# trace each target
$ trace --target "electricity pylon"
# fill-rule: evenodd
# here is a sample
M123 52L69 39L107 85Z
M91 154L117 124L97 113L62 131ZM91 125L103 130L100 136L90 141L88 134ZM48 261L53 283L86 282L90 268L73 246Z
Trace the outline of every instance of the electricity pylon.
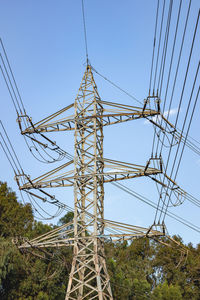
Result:
M164 230L159 231L152 228L144 228L125 224L104 219L104 183L109 182L128 179L143 176L152 177L155 181L159 181L153 177L157 174L162 174L162 164L158 158L160 169L150 167L151 161L150 159L146 166L141 166L108 159L103 156L103 127L132 120L159 115L159 111L136 107L120 104L102 101L98 93L96 84L94 80L91 66L87 65L76 99L74 103L50 116L35 124L31 123L30 127L23 129L21 122L23 115L19 119L22 134L30 135L34 133L42 134L47 132L66 131L74 130L75 134L74 149L74 160L63 165L33 180L27 177L26 183L20 185L20 178L23 174L18 176L17 179L21 190L29 190L33 188L42 191L43 188L72 186L74 187L74 217L73 224L67 224L35 239L24 243L18 248L39 248L73 246L73 258L66 296L65 300L74 299L98 299L102 300L109 299L113 299L108 271L106 265L104 249L104 239L109 238L115 241L126 240L131 240L138 237L147 236L153 237L165 235ZM106 235L105 230L109 228L113 230L119 230L119 232ZM64 114L74 107L74 114L69 116L64 116ZM58 118L62 115L61 119Z

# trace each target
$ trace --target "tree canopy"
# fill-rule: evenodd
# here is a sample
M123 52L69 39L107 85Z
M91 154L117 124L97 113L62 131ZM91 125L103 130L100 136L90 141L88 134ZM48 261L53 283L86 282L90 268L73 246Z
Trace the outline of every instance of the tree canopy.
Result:
M147 299L154 300L190 300L188 299L198 300L200 293L200 243L195 247L191 244L186 245L189 249L188 256L181 258L180 252L174 248L168 247L146 238L136 240L131 243L115 243L107 242L105 245L105 251L114 299L127 300L143 300ZM41 299L64 300L71 266L73 251L69 248L56 249L56 253L50 257L42 259L28 252L24 253L20 252L16 246L12 243L12 239L17 236L20 236L32 238L42 234L52 229L53 225L44 224L35 220L30 205L20 203L17 199L16 194L4 183L0 182L0 297L2 300L11 299ZM68 213L59 220L58 226L73 219L73 213ZM180 236L175 238L182 243Z

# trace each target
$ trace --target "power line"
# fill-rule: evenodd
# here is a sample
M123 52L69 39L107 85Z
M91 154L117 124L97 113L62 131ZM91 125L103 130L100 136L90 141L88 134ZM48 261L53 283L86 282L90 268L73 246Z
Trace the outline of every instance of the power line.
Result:
M192 120L196 106L198 99L200 90L200 86L199 86L195 101L195 102L192 113L189 124L186 136L186 139L184 140L187 140L187 136L189 132ZM185 143L184 143L181 153L178 164L174 179L175 181L176 179L180 165L182 158L185 146ZM165 212L166 212L168 204L167 204ZM165 215L164 213L164 219L165 217L166 213Z
M104 162L107 162L103 155L103 128L104 124L103 115L103 105L96 99L100 99L92 73L92 68L88 62L88 54L86 30L84 8L84 4L82 0L82 8L85 39L87 66L74 106L75 110L74 125L75 135L74 148L75 155L71 163L74 163L74 170L65 174L71 174L68 178L70 183L65 185L64 181L65 177L54 178L54 174L68 164L62 166L43 175L32 181L27 177L27 185L24 184L25 177L24 173L22 177L23 186L18 186L24 189L35 188L38 192L42 192L52 200L52 196L43 191L41 187L70 186L74 185L74 233L76 240L74 248L74 255L70 280L68 286L68 292L67 296L73 296L76 291L83 294L85 283L85 278L90 276L90 280L96 278L98 283L100 277L102 283L96 287L89 285L90 293L102 294L102 285L112 299L112 293L109 284L109 279L104 258L103 242L98 244L97 237L104 234L104 195L104 182L105 184ZM163 9L161 20L160 35L154 80L154 87L158 80L157 96L161 94L164 75L171 18L173 0L170 1L166 29L160 66L160 71L157 79L158 66L160 46L165 8L165 0L164 0ZM174 217L174 215L167 212L169 204L170 197L166 205L166 196L162 204L157 206L151 203L151 206L162 214L165 208L165 215L168 215L196 231L200 231L198 227L180 217ZM165 173L167 169L173 143L176 135L174 133L170 142L170 147L166 170L162 172L162 164L160 164L160 169L164 176L161 191L163 187L170 189L172 195L172 189L175 184ZM181 96L179 100L179 109L175 124L174 131L175 132L181 106L185 89L196 32L195 31L184 80ZM28 198L35 210L42 216L41 211L51 217L53 217L36 202L34 196L43 200L44 198L27 191ZM127 167L126 171L113 171L111 174L115 174L114 180L131 179L131 172ZM47 162L50 156L46 151L46 146L37 140L32 136L31 141L35 150L42 148L48 157ZM18 102L13 84L9 79L9 75L7 74L8 87L11 88L11 95L14 96L14 105L20 106ZM116 186L139 199L144 198L138 195L126 187L116 183ZM140 173L139 176L142 175L148 176L158 183L159 181L156 176L149 175L146 171L150 164L152 157L144 169L144 174ZM186 135L183 141L182 151L187 143L188 133L193 116L196 104L195 103ZM31 124L33 133L37 133L36 127L33 125L31 120L26 116L25 127ZM95 72L114 86L131 97L131 95L109 80L97 72ZM14 166L17 157L12 155L7 147L6 152L11 161ZM82 253L88 253L89 248L92 264L88 263L87 256ZM91 233L91 243L86 237L88 229ZM103 270L104 274L97 274L96 271L99 267ZM187 197L194 203L199 203L190 195ZM153 231L151 226L148 232L152 235L157 235ZM59 208L54 216L57 216L63 211ZM77 276L81 276L74 288L73 281L77 282ZM109 117L117 118L115 114L110 113ZM168 178L168 186L164 184L165 178ZM156 226L161 226L159 218L159 222L152 225ZM114 168L121 164L115 161ZM150 174L157 174L159 170L155 170ZM86 222L88 214L92 218ZM56 145L49 140L51 147ZM158 125L152 119L150 120L154 125ZM60 130L57 122L56 132ZM160 112L160 107L158 102L158 112ZM185 121L181 132L183 132L185 125ZM34 144L39 143L38 149ZM45 182L50 173L51 177ZM45 138L41 132L39 136ZM20 131L23 134L28 131ZM177 172L180 164L179 160ZM113 228L109 230L113 233ZM56 151L56 148L50 150ZM123 175L126 172L128 176ZM40 156L45 159L39 152ZM82 273L82 269L86 270Z
M165 108L166 102L168 89L169 87L169 82L170 80L172 67L174 55L175 48L177 37L178 27L179 25L180 15L182 4L182 0L180 0L179 6L177 19L175 33L173 42L173 46L171 56L169 70L168 75L166 88L164 100L163 109L163 114L165 110ZM161 127L162 125L162 121L164 120L161 120ZM160 96L161 94L161 89L160 91Z
M136 97L132 95L128 92L121 88L121 87L110 80L103 75L98 72L93 66L91 66L92 70L98 75L104 79L104 80L108 82L116 88L125 94L129 97L131 98L140 104L144 105L143 104L143 103L136 98Z
M1 39L1 44L3 49L4 55L6 59L5 63L4 59L0 52L0 55L4 69L4 71L0 64L0 68L5 82L12 101L15 108L18 119L18 122L20 122L20 118L21 116L25 127L26 128L30 126L29 121L30 123L30 119L26 114L23 102L15 79L9 62L8 59L6 51L2 41ZM45 163L50 163L61 160L62 158L62 152L61 154L57 148L57 152L58 154L58 158L56 159L45 150L46 147L48 150L52 150L48 145L42 146L35 138L33 133L33 138L27 135L23 135L25 142L31 153L38 161ZM44 136L45 135L40 134L40 135L53 145L54 143ZM32 146L30 146L29 142L28 144L27 137L29 138L32 144ZM39 158L34 154L33 150L35 150L37 154L38 154L40 158ZM41 154L41 150L48 158L48 159L44 158L46 157ZM36 143L37 141L38 147L37 148L35 141ZM23 116L22 110L24 111L24 115ZM20 104L21 102L22 107L21 109ZM7 70L6 61L8 66ZM33 125L31 122L31 126ZM22 130L21 128L20 126L20 130ZM9 73L10 70L10 75ZM14 81L14 86L13 84Z
M132 197L136 198L141 201L155 209L156 209L156 203L155 203L149 199L137 193L131 189L120 183L116 182L111 182L111 184L132 196ZM170 217L181 223L186 226L198 232L199 232L199 230L197 226L186 220L170 212L165 213ZM55 199L54 200L53 204L58 206L58 207L63 209L67 211L75 211L69 206L68 206L57 199L53 197ZM194 204L198 206L199 206L200 202L199 200L194 197L190 194L187 194L190 201ZM7 158L10 163L15 175L17 175L17 173L14 168L8 156L4 147L2 147L4 151ZM73 159L73 157L70 153L66 152L66 158L71 159L69 160ZM33 206L36 212L39 212L36 208L34 204ZM40 212L40 215L43 219L48 219L43 216L42 216ZM18 156L17 158L16 152L15 154L17 161L19 161ZM31 193L28 191L24 191L29 194L30 197ZM51 202L46 199L45 201L46 201L51 204L53 203ZM14 159L11 154L11 156L13 161L14 161ZM23 168L22 170L22 174L24 174ZM109 178L112 176L104 176ZM13 148L12 144L11 143L11 148ZM33 203L30 199L29 197L30 202ZM8 150L8 145L7 148ZM2 142L1 145L2 146Z
M200 62L199 62L196 73L191 93L189 100L187 109L185 117L183 124L182 131L181 129L180 137L183 134L187 118L193 95L194 89L195 87L198 74L200 65ZM173 164L171 171L170 177L172 178L172 176L174 169L175 165L179 150L180 146L180 142L179 141L175 156ZM163 210L164 208L165 201L166 199L166 195L168 194L169 184L168 182L168 186L166 191L165 198L163 202ZM183 148L182 148L183 150L185 146L187 141L187 134L183 142ZM169 202L171 197L169 197L168 200L168 204L166 207L167 210L167 206L169 206ZM162 189L164 188L161 188L160 196L162 193ZM177 178L174 178L174 182L176 179ZM196 107L196 103L195 101L195 105ZM180 165L180 160L179 163ZM172 195L172 190L171 193Z
M0 140L0 144L9 162L11 167L12 168L15 175L17 174L17 173L12 162L7 153L5 147L1 141Z
M135 97L131 95L128 93L128 94L131 98L135 98ZM127 94L127 92L126 92L120 88L121 90ZM99 74L100 75L96 70L95 70L97 74ZM68 155L66 151L65 154L66 155ZM107 80L105 77L103 78ZM137 100L136 98L135 100ZM102 76L103 75L101 75L101 76ZM116 85L115 84L115 86L116 86ZM119 88L119 87L118 86L118 88Z
M162 34L163 22L164 18L165 6L165 0L164 0L163 5L161 20L160 31L159 38L158 47L157 54L156 65L155 69L154 78L153 91L155 91L156 78L157 76L158 63L160 51L161 39Z
M165 112L165 108L167 96L168 89L169 85L170 77L172 66L176 41L178 28L180 16L181 7L182 3L182 0L181 0L179 4L179 8L177 20L176 26L174 39L172 53L171 58L169 71L168 75L167 84L164 101L163 112L163 113ZM156 154L156 156L158 152L158 148L160 140L160 139L157 139ZM189 14L190 9L190 5L189 5L185 28L186 30L187 25L187 21ZM161 143L162 147L164 144L165 134L163 134L163 140ZM167 115L167 119L168 119L171 106L171 104L170 105ZM155 136L157 133L156 127L154 130L154 139L155 141ZM152 147L152 153L154 150L154 146L155 142L154 140ZM184 36L183 34L182 45L183 47ZM165 129L166 131L167 124L165 124ZM161 127L162 125L163 119L162 121L161 119ZM180 54L182 52L182 48L181 46L181 50ZM177 74L178 72L178 66L177 68ZM170 102L170 104L172 101L172 97ZM173 88L174 89L175 87L175 83ZM179 53L179 58L181 57ZM161 153L160 151L160 155L161 157ZM190 1L191 3L191 0ZM178 64L179 66L179 63Z
M169 119L170 112L173 100L175 88L177 80L178 73L180 65L180 63L182 55L183 47L185 40L186 28L187 30L189 16L190 12L191 4L191 0L190 0L187 11L187 14L185 22L184 29L182 37L181 45L179 53L177 65L175 75L173 84L172 91L170 99L169 107L167 111L167 119ZM163 135L163 138L161 146L160 153L161 154L163 148L165 137L165 135ZM165 129L166 131L166 126L168 125L165 125ZM158 144L157 147L158 149Z
M163 47L163 51L161 61L160 71L159 74L158 85L156 94L159 99L161 94L163 78L164 74L165 63L167 51L168 41L169 36L169 32L171 21L172 10L173 0L170 0L170 4L169 5L167 22L166 26L164 43ZM158 51L156 67L154 82L154 86L153 93L154 95L155 87L155 79L157 74L158 62L159 57L160 45L161 40L162 30L164 15L164 9L165 1L163 5L163 10L161 24L160 34ZM157 128L154 126L153 125L154 131L153 141L152 148L152 156L154 151L155 140L157 132ZM156 119L158 122L158 118L159 118L157 115ZM161 88L159 85L161 80ZM157 157L157 153L156 151L156 155Z
M0 119L0 124L2 127L5 135L8 141L13 152L16 159L21 170L21 172L22 170L23 172L22 167L17 156L13 146L12 145L11 141L7 133L3 124L1 120ZM2 138L3 138L3 137L1 134Z
M0 64L0 68L5 82L10 95L12 101L16 112L17 116L19 116L19 113L15 102L9 86L4 72Z
M154 58L155 54L156 40L157 26L158 20L159 4L159 0L157 0L157 8L156 15L155 30L154 32L153 47L152 59L151 66L150 78L149 87L149 96L151 92L152 74L153 75Z
M190 53L186 70L183 86L179 103L178 111L175 123L175 127L176 127L178 120L181 106L183 98L183 96L185 88L189 68L192 55L193 47L194 47L194 43L198 26L200 13L200 9L198 15L194 32L191 48ZM191 101L193 93L194 88L196 81L199 69L199 63L198 65L195 77L194 83L192 88L191 95L189 101L185 118L183 126L183 128L182 132L183 132L187 116ZM169 159L171 154L171 148L170 148L168 157L166 169L168 168ZM172 136L172 144L173 142L174 136Z
M89 62L88 55L88 48L87 39L86 24L85 18L84 5L84 0L82 0L82 15L83 19L84 31L85 44L86 58L87 66Z
M2 47L3 51L4 54L9 68L14 84L15 87L17 91L17 93L19 97L24 113L25 115L26 113L22 99L17 85L16 82L12 69L10 63L8 59L7 52L6 54L5 48L3 44L1 37L0 39L0 43Z
M160 70L159 75L158 84L157 91L158 89L158 93L159 97L161 95L163 79L165 66L167 50L168 46L169 34L170 30L171 18L172 12L173 0L170 0L170 2L169 6L167 22L165 36L163 48L163 52L162 54Z
M194 44L194 40L195 42L196 35L199 19L199 13L197 19L193 36L192 43L189 56L187 65L186 70L185 76L182 89L180 98L179 102L178 111L176 118L174 127L176 128L180 112L181 104L182 104L183 96L187 79L190 63L192 55ZM166 166L166 171L167 171L171 154L173 142L174 140L174 135L172 135L171 143L168 155ZM161 192L159 193L162 193L163 187L161 187ZM158 204L159 206L160 200L160 199L159 199ZM164 177L163 182L164 184L165 179ZM157 214L156 212L155 219L156 219ZM176 77L175 78L176 80ZM174 89L174 86L173 87Z

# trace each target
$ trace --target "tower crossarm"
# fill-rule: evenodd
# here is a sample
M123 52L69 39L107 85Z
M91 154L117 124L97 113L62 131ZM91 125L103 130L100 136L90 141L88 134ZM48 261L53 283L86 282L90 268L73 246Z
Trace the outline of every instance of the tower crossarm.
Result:
M167 246L172 247L177 247L178 250L186 251L186 248L178 242L173 239L165 233L166 231L165 225L156 225L154 230L152 225L148 228L142 227L106 219L98 219L98 222L104 224L105 232L104 234L96 236L96 238L113 242L134 241L132 240L144 237L152 238L158 242ZM19 249L29 249L31 248L35 250L46 249L56 248L68 246L73 246L76 241L81 239L82 241L86 240L90 240L94 238L94 236L89 234L83 238L84 237L74 237L74 231L73 222L68 222L70 223L65 224L35 238L31 240L22 237L16 238L18 237L13 238L13 243L17 245ZM170 244L162 240L161 237L165 237L165 240L169 240ZM92 215L88 215L87 218L92 218ZM79 223L80 227L84 225Z
M54 229L36 238L29 240L27 238L23 239L18 247L19 249L32 248L48 248L69 246L73 246L76 241L80 240L84 241L89 241L93 239L94 235L87 234L86 236L82 237L78 237L74 235L74 231L73 222L70 222ZM151 228L147 228L123 223L109 220L105 219L98 219L98 223L103 223L105 228L105 233L96 236L96 238L106 240L110 240L113 242L117 242L127 240L131 240L147 236L150 237L159 237L165 235L163 228L159 228L162 230L158 230ZM93 218L94 216L88 214L87 218ZM17 243L21 241L16 240L12 242ZM83 226L80 222L79 224L80 227Z
M113 221L105 219L103 221L105 225L105 231L109 231L112 230L112 233L105 235L109 235L112 236L112 240L118 239L118 242L120 238L121 239L125 240L143 237L143 236L154 237L164 236L165 235L165 231L162 225L158 227L161 230L153 229L153 227L148 228L144 228L144 227L127 224L120 222Z
M110 182L139 177L144 176L156 175L157 174L162 173L162 171L163 170L150 167L149 165L143 166L130 163L125 163L125 162L108 159L105 158L103 159L104 163L104 182Z
M17 120L22 134L27 134L43 132L63 131L70 130L74 130L74 111L70 111L72 112L66 116L66 112L69 113L70 109L74 109L74 103L72 103L64 108L52 114L47 117L36 123L33 123L31 118L27 115L23 115L19 116ZM62 118L59 117L62 115Z
M162 161L159 159L150 159L145 166L122 162L104 158L103 160L104 162L104 183L129 179L145 176L148 177L154 181L162 186L163 186L164 190L166 189L166 190L170 189L176 197L176 198L183 199L186 193L177 183L164 172L163 171L162 165ZM151 162L152 160L156 160L158 168L154 168L150 167ZM159 174L159 179L155 176ZM164 178L166 179L165 184L164 182Z
M154 168L150 167L149 160L145 166L135 164L103 158L97 157L97 166L104 165L104 170L100 173L95 173L90 167L90 163L93 159L92 157L88 161L87 166L86 164L84 169L88 171L84 174L80 173L74 173L74 169L72 168L68 170L68 168L74 164L74 161L72 160L36 178L31 180L29 176L22 174L15 177L19 186L20 190L39 189L45 188L66 187L73 186L75 181L79 180L83 186L89 184L93 177L98 175L99 178L103 178L103 182L105 183L146 176L150 178L163 186L167 188L167 184L165 184L160 180L155 177L155 175L160 174L166 178L170 184L171 189L178 195L183 193L179 186L166 174L162 170L161 164L157 163L160 168Z
M21 190L35 188L35 189L55 187L72 186L76 180L80 180L83 185L87 184L91 181L94 176L98 176L103 178L104 182L109 182L121 180L138 177L154 175L162 172L161 170L149 167L150 166L142 166L134 164L117 161L104 158L105 159L97 158L97 165L102 165L104 162L104 171L99 174L91 170L90 165L90 161L92 162L92 157L91 159L86 167L88 172L84 174L78 173L75 174L73 169L67 170L69 166L75 162L73 160L58 167L36 178L31 180L28 176L25 176L25 183L22 179L21 181L18 179L24 175L19 175L17 180L19 184Z
M33 188L35 189L55 187L69 186L73 186L74 182L74 171L73 169L68 171L64 170L65 169L71 165L73 165L73 160L70 161L36 178L31 180L30 177L24 174L21 174L17 176L16 177L17 182L20 189L21 190L28 190Z
M75 129L75 122L82 124L83 121L89 124L93 118L101 121L101 126L106 126L120 123L138 119L145 118L153 117L160 114L158 111L154 110L116 103L99 100L95 102L103 108L101 114L95 113L97 114L92 113L83 117L83 111L81 111L81 114L76 116L76 121L74 114L69 115L65 117L66 111L75 106L72 104L68 106L34 124L31 119L27 116L20 116L18 119L20 125L21 133L24 134L40 133L49 132L66 131L70 131ZM28 122L29 126L23 130L22 126L23 122L22 121L22 117L25 117ZM89 108L87 111L90 112Z
M103 126L106 126L120 123L138 119L157 116L161 113L157 111L149 109L144 109L144 108L121 104L112 102L104 101L99 101L97 102L103 106L103 111L102 120Z

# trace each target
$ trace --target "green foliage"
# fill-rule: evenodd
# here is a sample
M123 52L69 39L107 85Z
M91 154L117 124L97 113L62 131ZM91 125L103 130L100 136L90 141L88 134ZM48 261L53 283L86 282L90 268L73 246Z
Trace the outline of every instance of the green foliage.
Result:
M30 231L27 231L27 232L26 236L30 239L35 238L33 237L37 237L39 236L50 231L51 230L53 226L52 225L44 224L41 222L35 221L32 223L32 227Z
M167 282L163 282L165 283L161 285L161 284L156 287L153 292L151 299L154 300L174 300L181 300L183 299L181 294L180 287L178 285L172 286L174 285L168 285L168 283Z
M18 202L15 193L11 191L11 189L7 187L7 184L5 183L0 182L0 236L5 237L12 237L17 235L21 235L23 236L31 229L33 220L33 216L31 207L27 204L28 205L22 205L24 204Z
M74 217L74 213L72 212L68 212L67 214L62 217L59 221L59 225L62 225L72 222Z
M42 260L30 254L23 255L12 242L13 237L19 236L32 238L47 232L54 227L42 223L34 221L32 211L29 205L23 205L17 202L16 194L8 188L6 183L0 183L0 230L1 235L0 242L0 299L4 300L15 299L60 299L64 299L68 277L68 268L63 268L60 260L55 257L51 261L47 260ZM62 255L71 258L68 249L62 252ZM69 265L67 259L65 259L65 265Z
M22 258L19 252L13 244L12 244L10 239L0 238L0 286L5 285L6 281L7 276L8 277L11 279L13 273L17 268L17 272L20 272L20 265L22 262Z
M190 243L188 246L189 250L188 257L182 257L179 250L152 241L147 238L138 239L129 244L127 242L115 244L108 242L105 245L105 251L114 299L123 300L199 300L200 290L200 243L195 249ZM24 300L64 300L71 267L73 253L71 248L50 249L50 254L55 252L55 256L45 259L41 259L30 253L22 254L12 242L12 238L16 236L25 236L31 239L49 231L56 226L45 224L35 221L33 217L31 207L18 202L15 193L8 188L6 183L0 183L0 299L5 300L17 299ZM73 219L73 213L69 213L60 219L59 225L70 223ZM174 237L177 241L182 242L181 237Z

